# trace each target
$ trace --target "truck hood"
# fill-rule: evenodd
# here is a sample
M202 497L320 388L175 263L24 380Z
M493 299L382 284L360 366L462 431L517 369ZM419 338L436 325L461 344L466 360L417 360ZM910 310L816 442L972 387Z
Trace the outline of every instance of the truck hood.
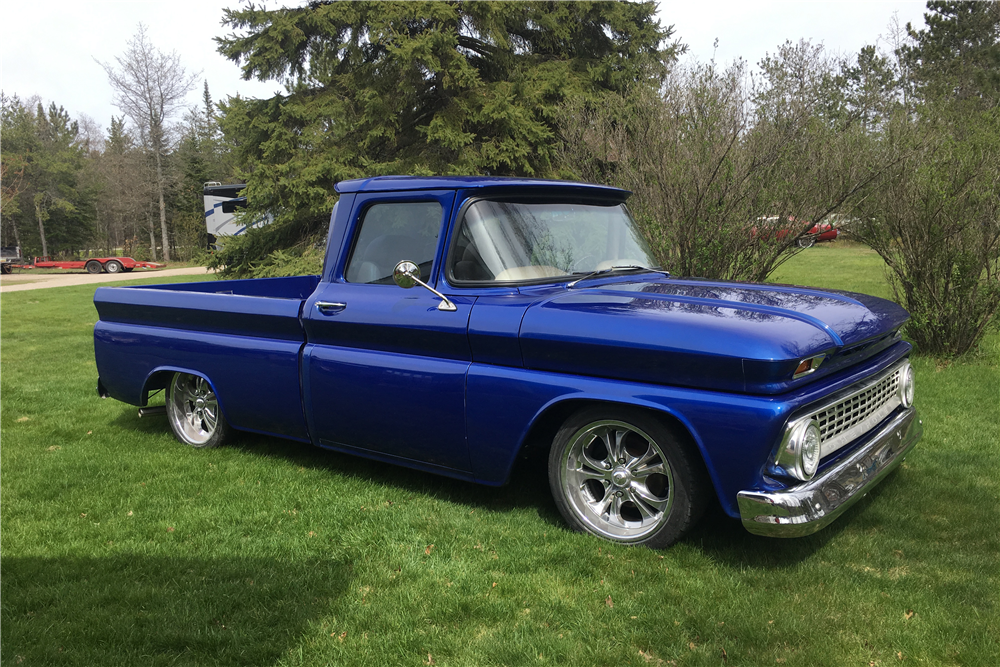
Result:
M760 394L780 393L866 359L899 341L898 329L909 318L905 310L891 301L861 294L788 286L650 278L564 288L532 304L525 313L519 333L523 361L527 368L710 389ZM819 354L827 355L819 370L796 381L791 378L800 361Z

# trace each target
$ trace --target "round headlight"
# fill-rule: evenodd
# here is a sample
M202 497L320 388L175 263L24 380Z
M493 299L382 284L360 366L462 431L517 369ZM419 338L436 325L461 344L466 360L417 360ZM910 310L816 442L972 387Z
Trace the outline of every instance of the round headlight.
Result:
M913 368L908 364L902 369L900 381L900 399L904 408L908 408L912 406L914 400L915 390L915 381Z
M819 426L816 420L803 420L791 426L775 463L787 473L802 481L808 481L814 476L819 466L821 455L821 434Z
M810 421L804 431L800 448L800 457L802 470L806 479L811 479L815 474L818 468L821 454L820 451L820 445L821 435L819 427L816 421Z

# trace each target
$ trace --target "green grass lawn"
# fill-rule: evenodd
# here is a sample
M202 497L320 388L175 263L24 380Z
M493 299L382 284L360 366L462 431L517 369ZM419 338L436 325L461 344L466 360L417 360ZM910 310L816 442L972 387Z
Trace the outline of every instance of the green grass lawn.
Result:
M1000 444L1000 334L994 331L977 354L949 365L917 357L917 403L926 435L898 472L829 528L807 539L777 540L755 537L715 511L683 542L664 552L616 546L566 530L550 497L544 470L535 462L520 466L509 486L494 490L258 436L242 435L234 446L200 452L175 442L163 417L138 417L134 407L96 397L92 335L94 286L4 294L0 306L0 444L2 533L0 659L4 665L727 665L996 665L1000 659ZM864 248L837 243L808 249L780 268L775 280L888 294L879 258Z

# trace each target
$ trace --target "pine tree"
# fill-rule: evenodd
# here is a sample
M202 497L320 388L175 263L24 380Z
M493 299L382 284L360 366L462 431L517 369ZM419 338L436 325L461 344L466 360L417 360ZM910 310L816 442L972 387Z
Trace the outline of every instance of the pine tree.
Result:
M279 224L259 233L269 236L255 251L243 243L238 253L252 257L291 245L317 230L335 201L332 185L341 179L382 174L480 174L557 176L558 118L559 105L572 98L596 99L604 92L659 83L681 46L667 43L673 29L659 27L654 3L596 2L320 2L299 8L268 11L255 7L226 11L225 23L239 32L218 40L221 53L242 66L244 77L280 81L287 92L260 100L234 98L224 104L223 130L247 179L251 210L277 212Z
M175 233L179 244L192 248L204 248L207 240L205 220L203 213L203 188L206 181L217 181L229 183L240 182L235 176L230 152L222 137L214 103L206 80L203 89L201 108L192 108L187 116L182 136L174 156L180 175L176 196Z
M4 226L14 232L24 254L46 254L82 248L91 239L93 228L93 193L81 185L79 177L83 169L86 152L81 140L78 125L61 106L51 103L47 110L40 101L33 110L16 98L5 98L3 106L3 152L4 172L17 173L21 180L18 191L3 205Z
M926 101L957 101L975 109L991 109L1000 106L1000 3L995 0L976 2L946 0L932 0L927 3L928 12L924 16L928 29L916 30L907 23L907 32L914 43L900 48L902 61L913 70L912 76L919 95Z

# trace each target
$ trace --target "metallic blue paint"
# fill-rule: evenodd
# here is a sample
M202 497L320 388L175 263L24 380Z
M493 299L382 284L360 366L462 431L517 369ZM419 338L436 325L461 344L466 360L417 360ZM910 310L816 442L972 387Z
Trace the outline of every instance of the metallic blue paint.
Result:
M469 199L493 195L624 200L628 192L590 184L489 177L380 177L339 183L340 200L332 213L322 276L97 289L95 347L100 386L116 399L142 406L148 390L163 386L168 373L179 371L203 375L215 386L224 415L234 428L308 441L316 445L491 485L503 484L531 430L587 402L619 403L649 409L687 432L701 453L723 508L737 517L736 494L741 490L781 491L788 482L766 474L785 421L826 396L886 368L911 350L896 334L907 314L893 303L869 296L792 287L671 279L651 274L599 277L568 288L565 280L539 285L458 288L447 284L442 270L459 214ZM429 283L454 300L458 312L437 311L439 299L422 288L347 283L344 274L360 214L375 202L440 201L442 224ZM798 360L821 353L829 356L816 373L791 381ZM346 304L321 313L316 301ZM854 448L847 447L822 465L828 466Z
M286 340L180 330L165 327L128 324L100 320L95 327L95 353L101 381L111 397L135 405L144 405L149 379L158 373L180 371L200 375L208 379L215 389L224 416L234 428L309 441L299 388L299 356L302 343ZM165 382L152 388L161 388Z
M295 299L302 300L309 297L314 291L319 282L319 276L313 275L286 277L236 280L178 283L159 285L134 285L129 290L158 290L191 293L220 294L251 297L261 297L275 299Z
M491 189L501 189L507 194L523 194L528 191L536 191L546 189L560 193L564 197L569 193L578 193L599 196L617 201L623 201L632 193L621 189L588 183L553 180L493 176L489 177L473 176L442 177L398 176L379 176L371 178L342 181L335 185L336 191L341 194L366 192L383 193L397 193L403 191L426 190L464 190L468 193Z
M807 385L777 397L745 395L647 384L479 364L471 365L467 387L467 420L473 469L477 481L495 486L504 483L518 453L532 427L548 412L565 404L614 403L649 409L675 420L690 434L704 459L722 507L733 517L739 517L735 494L744 489L779 490L786 488L786 482L766 478L765 471L786 420L828 394L849 386L888 367L910 352L910 345L903 342L824 382ZM842 453L822 465L831 465Z
M805 382L790 379L800 360L823 352L832 356L842 349L883 337L906 321L905 311L892 302L868 296L861 302L844 293L830 294L803 288L668 279L658 276L613 282L587 281L570 290L558 284L525 313L519 332L524 366L541 370L744 393L775 394Z
M473 357L476 363L519 367L523 366L519 334L522 320L527 309L537 299L535 295L513 294L479 296L469 320L468 335Z
M229 281L129 287L100 287L95 294L94 301L101 321L138 324L188 330L303 341L303 334L298 321L302 301L318 283L317 275L288 278L265 279L257 286L253 280Z
M465 471L469 469L464 429L465 393L465 373L472 360L467 333L468 321L475 299L455 297L456 312L438 311L439 298L419 287L406 291L394 285L323 283L306 303L303 320L309 342L303 353L303 384L311 431L318 444L348 446ZM317 300L347 304L343 309L327 316L314 306Z
M465 435L465 378L471 362L330 346L308 345L304 353L306 400L310 407L310 426L317 444L336 448L347 447L413 461L420 461L437 467L466 472L470 470L469 451Z

